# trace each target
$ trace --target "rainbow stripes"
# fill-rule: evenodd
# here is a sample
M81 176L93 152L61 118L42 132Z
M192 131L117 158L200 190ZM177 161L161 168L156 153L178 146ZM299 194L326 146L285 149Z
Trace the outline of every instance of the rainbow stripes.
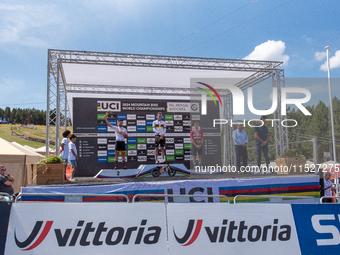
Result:
M190 172L184 170L176 167L171 166L171 168L176 170L176 176L179 175L186 176L190 176ZM157 169L157 167L151 167L153 168L146 170L148 171L142 172L137 176L140 177L147 177L152 176L152 171L155 169Z
M306 182L302 183L282 183L258 185L237 186L233 187L219 187L219 195L225 195L229 197L229 199L233 199L237 195L261 195L272 196L270 195L277 196L309 196L317 198L321 197L320 196L320 186L318 182ZM238 201L243 202L264 202L270 200L266 198L259 198L243 197L238 199ZM226 202L228 199L221 199L221 202Z
M154 128L159 129L164 129L164 127L165 129L164 124L158 125L160 124L155 124Z
M151 194L164 195L165 193L164 189L154 189L150 190L134 190L124 191L104 193L102 194L111 194L112 196L82 196L82 202L126 202L125 198L121 196L115 196L115 194L124 194L132 201L133 197L137 194ZM47 196L49 195L44 196L38 195L40 196L33 195L28 195L22 196L22 201L43 202L65 202L65 195L55 196ZM145 197L141 196L136 198L136 202L165 202L165 197L157 197L159 196L152 197L149 196Z

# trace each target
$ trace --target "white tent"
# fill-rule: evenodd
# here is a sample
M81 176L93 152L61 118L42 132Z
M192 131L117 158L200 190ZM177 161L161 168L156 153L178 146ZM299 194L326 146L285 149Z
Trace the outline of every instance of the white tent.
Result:
M34 152L15 142L12 142L13 147L14 146L21 151L26 154L26 158L25 181L24 179L25 184L27 184L31 183L34 177L34 173L36 168L37 163L41 161L44 157L44 156L36 152Z
M33 152L36 152L36 149L27 145L24 145L23 147Z
M36 152L44 156L46 155L46 146L42 146L44 147L41 147L37 149L35 149L35 153ZM49 155L54 155L55 153L55 151L53 149L49 148Z
M320 166L320 170L323 169L331 168L334 167L335 162L330 160L331 161L322 162L324 163L319 164Z

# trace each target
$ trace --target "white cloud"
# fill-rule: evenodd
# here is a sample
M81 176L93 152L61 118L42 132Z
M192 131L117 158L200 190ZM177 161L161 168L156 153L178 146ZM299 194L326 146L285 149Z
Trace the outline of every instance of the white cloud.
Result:
M45 47L48 43L53 41L53 35L54 31L50 28L60 23L62 16L56 9L54 5L30 5L26 4L22 5L0 4L0 44L17 44L26 46L41 47Z
M339 68L340 66L340 50L339 50L337 51L336 51L334 56L329 59L330 63L330 69ZM326 71L328 70L327 63L327 59L324 64L321 65L320 70L322 71Z
M281 41L268 40L268 41L261 44L255 47L254 51L244 58L244 59L251 60L261 60L276 61L280 61L284 62L285 65L287 65L289 58L289 56L283 54L286 48L285 43Z
M308 43L310 43L312 40L312 38L307 36L308 35L303 35L302 38L303 39Z
M325 57L326 59L326 52L316 52L315 55L315 59L317 59L318 61L322 61Z

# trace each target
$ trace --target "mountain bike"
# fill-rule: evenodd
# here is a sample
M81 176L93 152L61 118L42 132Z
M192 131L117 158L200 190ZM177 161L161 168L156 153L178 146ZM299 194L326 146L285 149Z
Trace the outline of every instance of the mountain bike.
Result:
M163 166L158 166L154 169L151 172L151 173L153 177L157 177L164 172L165 173L167 172L170 177L172 177L176 174L176 170L175 169L171 167L169 163L167 163Z

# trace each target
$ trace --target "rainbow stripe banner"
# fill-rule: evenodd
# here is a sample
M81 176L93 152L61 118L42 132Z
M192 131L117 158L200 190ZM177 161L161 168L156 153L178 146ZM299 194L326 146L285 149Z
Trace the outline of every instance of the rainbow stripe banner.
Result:
M296 196L306 196L312 198L320 198L319 176L315 175L303 175L299 176L290 176L286 177L278 176L258 178L218 179L206 179L163 181L134 182L106 185L76 186L34 186L22 187L21 193L33 193L28 196L23 196L22 199L28 201L39 201L64 202L64 193L90 194L87 196L83 197L83 202L100 201L122 201L123 197L115 197L114 194L124 194L128 196L130 200L137 194L155 194L160 195L164 194L164 197L153 196L149 197L140 197L135 201L170 202L176 202L176 198L172 197L168 197L165 195L197 195L197 197L187 198L186 202L212 202L216 203L223 202L227 202L227 196L231 203L236 195L243 195L239 199L238 197L237 202L267 202L271 199L260 197L263 196L283 196L287 197ZM58 197L46 196L35 195L35 193L47 193L58 194ZM91 194L113 194L109 198L91 196ZM201 197L198 195L221 195L226 197ZM289 202L294 200L294 198L286 198L281 202ZM302 202L303 198L297 201ZM254 195L258 197L249 197Z

